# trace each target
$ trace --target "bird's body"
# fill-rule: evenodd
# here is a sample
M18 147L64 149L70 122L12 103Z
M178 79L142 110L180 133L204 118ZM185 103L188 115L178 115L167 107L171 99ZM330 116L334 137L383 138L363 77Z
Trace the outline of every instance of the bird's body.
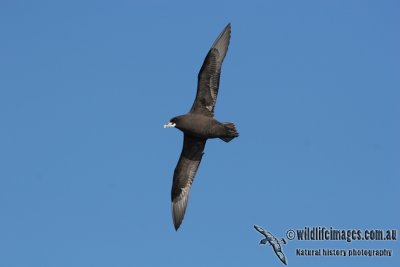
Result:
M174 172L171 194L173 220L176 231L182 222L186 210L190 189L202 158L207 139L219 138L226 142L230 141L239 135L233 123L222 123L214 119L214 110L218 93L221 70L222 64L229 46L231 28L229 23L213 44L206 57L198 75L198 86L195 100L189 113L172 118L167 125L164 125L165 128L174 127L180 129L184 134L184 139L182 151L178 162Z
M230 123L222 123L213 118L214 117L205 116L201 114L196 114L188 113L188 114L175 117L173 120L177 122L175 128L180 130L186 134L196 137L204 139L221 138L228 138L232 135L227 127Z

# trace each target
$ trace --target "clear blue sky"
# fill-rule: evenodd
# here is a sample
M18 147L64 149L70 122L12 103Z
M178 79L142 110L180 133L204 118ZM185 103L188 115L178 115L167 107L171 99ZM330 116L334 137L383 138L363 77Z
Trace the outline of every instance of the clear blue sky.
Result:
M395 1L247 1L241 4L225 1L205 1L194 3L186 1L54 1L0 1L0 266L77 267L97 266L282 266L270 248L257 245L261 237L251 226L256 223L282 238L288 229L300 229L306 226L332 226L339 229L374 229L399 228L400 122L400 3ZM171 219L170 194L173 172L181 150L182 134L175 129L164 130L162 125L174 116L188 112L195 95L198 71L209 48L228 21L232 23L231 44L223 66L216 116L220 121L235 121L241 136L228 144L216 139L207 143L204 157L193 186L186 216L179 231L175 232ZM290 241L284 248L290 266L394 266L400 263L400 243L395 242ZM297 257L295 248L390 248L396 253L391 257Z

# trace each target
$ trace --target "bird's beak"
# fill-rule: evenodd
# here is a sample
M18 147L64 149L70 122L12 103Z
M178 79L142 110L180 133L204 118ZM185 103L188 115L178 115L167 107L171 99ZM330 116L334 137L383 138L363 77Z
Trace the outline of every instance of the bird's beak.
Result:
M164 128L171 128L176 126L176 124L171 122L169 122L169 123L164 125Z

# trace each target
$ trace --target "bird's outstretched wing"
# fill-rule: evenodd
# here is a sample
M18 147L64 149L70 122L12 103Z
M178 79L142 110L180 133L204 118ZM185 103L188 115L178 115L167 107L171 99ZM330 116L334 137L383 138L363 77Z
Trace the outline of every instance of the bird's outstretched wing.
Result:
M286 265L287 265L286 257L285 256L283 252L282 247L279 241L275 237L275 240L271 242L270 243L273 248L273 249L275 253L281 261L283 263Z
M268 238L267 233L262 227L255 225L254 224L254 228L259 232L265 236L267 238Z
M229 23L221 33L216 40L210 49L205 59L198 75L198 84L196 97L190 112L212 117L214 116L214 109L216 102L218 93L221 70L222 64L228 49L231 33L231 27Z
M178 162L174 172L172 190L171 189L172 212L173 220L175 229L177 230L182 222L184 217L186 208L189 196L190 189L203 155L204 148L206 143L206 139L202 139L185 134L184 137L184 141L182 151Z
M274 248L274 250L276 254L283 264L287 265L287 261L285 256L282 250L280 251L276 251Z

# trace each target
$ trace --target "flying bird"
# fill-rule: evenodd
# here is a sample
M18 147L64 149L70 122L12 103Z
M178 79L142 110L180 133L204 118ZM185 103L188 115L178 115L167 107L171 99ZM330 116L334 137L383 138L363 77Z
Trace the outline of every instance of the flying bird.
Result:
M254 228L263 235L266 237L260 241L259 244L262 245L266 244L268 242L272 247L275 253L281 261L283 264L287 265L286 257L285 256L282 249L281 243L286 244L286 240L282 239L282 241L280 241L274 236L269 232L264 230L262 227L255 225L254 224Z
M173 181L171 193L172 209L172 214L175 230L177 230L181 224L185 214L191 187L202 158L207 139L215 138L219 138L226 142L230 142L234 138L239 136L234 123L228 122L222 123L214 119L214 111L218 93L222 64L228 49L231 32L230 22L218 37L210 49L205 59L198 75L198 81L196 97L190 111L187 114L174 117L163 128L175 127L184 133L183 147L173 177Z

